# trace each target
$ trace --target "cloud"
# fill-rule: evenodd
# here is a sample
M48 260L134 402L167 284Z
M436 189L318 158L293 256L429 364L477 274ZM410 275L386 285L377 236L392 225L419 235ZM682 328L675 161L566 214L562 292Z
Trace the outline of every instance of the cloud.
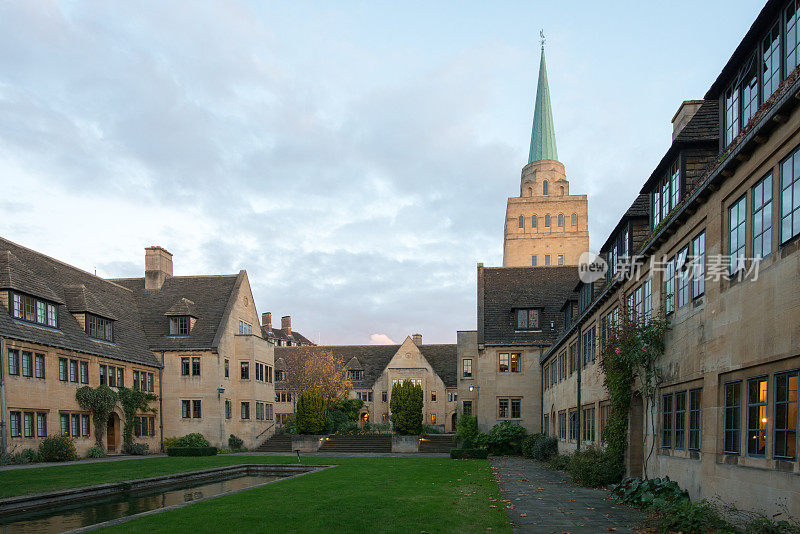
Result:
M371 344L378 345L397 345L390 337L385 334L380 334L376 333L370 335L370 340Z

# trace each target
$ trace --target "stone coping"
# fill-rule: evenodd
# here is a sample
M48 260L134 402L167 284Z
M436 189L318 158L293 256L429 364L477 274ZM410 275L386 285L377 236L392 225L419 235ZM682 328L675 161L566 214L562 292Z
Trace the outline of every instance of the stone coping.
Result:
M23 495L0 499L0 515L33 511L49 507L72 504L96 498L128 493L146 489L152 489L171 486L182 483L217 479L222 474L226 479L241 475L264 474L285 475L282 479L323 469L334 466L324 465L262 464L240 464L200 470L175 473L160 476L65 489L42 493ZM198 502L206 499L199 499L191 502Z

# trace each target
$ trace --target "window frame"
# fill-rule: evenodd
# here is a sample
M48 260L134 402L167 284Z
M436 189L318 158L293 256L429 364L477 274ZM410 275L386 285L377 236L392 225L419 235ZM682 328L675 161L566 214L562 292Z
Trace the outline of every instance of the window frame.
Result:
M728 207L727 230L727 240L729 260L729 275L734 275L745 268L747 237L747 194L745 193L738 198ZM737 215L734 221L734 211Z
M797 447L798 425L798 408L800 408L800 402L798 402L798 384L800 384L800 375L796 369L794 370L781 372L774 375L774 395L773 400L774 404L773 417L773 457L777 459L793 461L797 459ZM786 385L787 400L779 401L779 393L781 389L778 383L779 379L788 378L795 377L795 384L794 399L787 398L790 393L788 381ZM783 451L787 453L790 448L788 434L793 432L794 436L794 455L782 454L778 454L779 433L783 433ZM779 427L779 407L785 405L787 419L786 425ZM790 404L794 404L795 419L793 422L788 420L789 411ZM793 423L794 427L790 427L789 423Z
M768 446L767 438L769 415L769 389L768 376L765 375L751 378L746 381L747 386L746 407L746 428L745 441L746 443L745 452L747 456L763 458L766 457ZM756 402L751 402L750 393L751 383L761 383L762 381L765 385L764 399L762 402L760 399ZM764 438L763 453L752 453L750 445L751 434L763 434ZM763 428L759 427L751 427L751 408L759 409L756 423L763 423ZM763 418L760 410L763 406Z

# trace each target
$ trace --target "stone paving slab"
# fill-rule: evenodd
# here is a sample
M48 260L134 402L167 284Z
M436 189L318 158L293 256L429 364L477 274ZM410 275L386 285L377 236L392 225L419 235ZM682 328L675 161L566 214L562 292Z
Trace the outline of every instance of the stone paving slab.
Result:
M645 517L640 510L614 502L607 491L579 487L572 484L569 475L563 472L552 470L535 461L517 457L509 458L498 457L490 460L492 470L499 487L503 502L497 504L505 506L515 533L568 533L575 534L607 532L634 533L634 528L643 524Z

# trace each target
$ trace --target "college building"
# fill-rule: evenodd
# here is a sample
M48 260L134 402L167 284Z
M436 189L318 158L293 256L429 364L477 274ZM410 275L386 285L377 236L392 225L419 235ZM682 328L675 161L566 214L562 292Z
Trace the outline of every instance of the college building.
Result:
M566 452L590 445L601 445L610 406L599 360L615 325L663 312L669 320L665 354L656 361L659 375L653 399L635 395L631 406L626 465L629 476L670 477L695 498L716 499L743 509L754 508L753 494L767 514L785 512L800 517L800 464L797 457L800 350L800 68L799 10L797 1L769 0L702 99L683 102L673 118L673 135L669 147L650 175L642 177L642 190L602 246L601 255L610 266L605 278L576 285L577 309L564 317L565 328L542 356L542 430L558 438L560 451Z
M311 342L291 329L290 317L285 317L282 329L272 329L269 320L260 325L247 273L215 276L173 276L172 254L160 247L148 247L145 252L145 270L143 278L104 279L0 238L0 428L5 452L37 447L43 436L63 434L74 438L78 454L84 454L96 442L90 413L81 410L74 396L80 386L132 387L158 395L151 412L139 414L134 428L135 440L159 451L163 438L200 432L215 446L226 447L231 433L243 439L246 447L255 447L275 432L274 345L306 344ZM123 415L117 407L101 437L109 452L121 452Z

